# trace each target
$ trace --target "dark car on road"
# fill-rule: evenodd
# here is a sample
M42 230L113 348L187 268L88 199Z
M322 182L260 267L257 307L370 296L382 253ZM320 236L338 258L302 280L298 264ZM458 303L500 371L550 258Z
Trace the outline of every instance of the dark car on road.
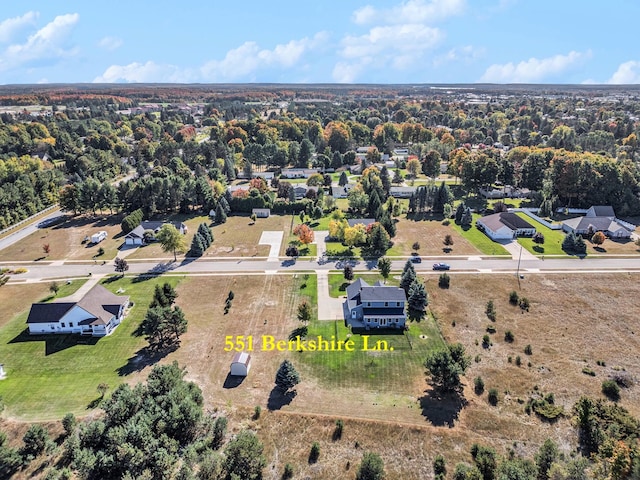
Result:
M414 257L411 257L411 262L416 263L421 263L422 261L421 257L416 256L412 256Z
M450 265L445 263L436 263L434 264L433 265L433 270L448 270L450 269Z

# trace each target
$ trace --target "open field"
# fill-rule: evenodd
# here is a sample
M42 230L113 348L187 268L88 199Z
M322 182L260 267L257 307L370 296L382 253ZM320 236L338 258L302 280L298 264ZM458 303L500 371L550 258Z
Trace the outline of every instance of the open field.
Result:
M395 245L387 252L387 256L411 256L413 243L417 241L421 245L418 254L428 256L461 255L477 255L481 252L454 227L452 222L448 225L443 225L441 217L425 217L424 221L404 218L400 219L396 225L397 231L396 236L392 239ZM451 235L454 242L449 253L445 252L444 238L447 234Z
M99 383L108 383L112 388L124 381L134 381L143 379L138 374L145 362L136 363L136 352L146 344L145 338L133 335L145 313L157 280L149 280L133 283L131 278L124 278L104 285L113 292L122 288L135 304L131 309L124 321L110 336L102 338L84 337L77 335L28 335L25 322L31 302L42 300L41 290L32 290L30 285L5 286L0 289L0 295L12 294L21 296L25 302L23 312L13 317L0 331L0 348L8 377L0 383L0 394L7 406L5 413L8 417L23 420L47 420L60 419L67 411L80 415L90 412L98 395L96 388ZM58 297L69 294L84 282L75 282L60 289ZM14 293L25 287L32 298L27 300L27 293ZM177 277L161 279L175 284Z
M120 225L120 216L97 216L85 215L76 217L69 217L62 223L46 228L40 229L16 243L0 251L0 261L23 261L46 260L92 260L101 246L105 251L104 255L97 257L98 261L113 259L117 255L117 250L124 240ZM108 235L107 239L96 245L82 242L85 237L96 233L101 230L107 231ZM47 255L43 250L43 244L49 244L51 252Z
M636 385L622 391L621 405L640 416L639 374L640 324L636 314L640 309L640 274L528 275L519 288L513 275L452 275L450 290L438 289L436 277L424 277L434 319L411 324L408 335L383 335L374 340L386 339L393 352L326 352L262 351L262 338L268 334L281 341L300 325L295 316L297 304L304 298L315 303L315 275L293 277L286 275L248 275L233 277L191 276L178 283L178 304L184 309L190 324L179 349L162 359L161 363L177 360L203 390L206 408L220 410L232 418L232 428L255 427L264 443L269 466L293 462L297 472L316 478L339 478L352 475L364 451L372 450L381 453L389 478L431 478L431 462L437 453L446 455L448 467L459 461L470 461L469 446L475 442L492 445L503 455L511 448L518 454L531 456L545 439L551 436L567 455L576 447L575 430L568 417L551 424L525 414L523 404L533 392L555 394L555 401L569 413L574 402L583 394L601 399L600 383L618 369L636 379ZM87 412L86 405L97 398L96 384L104 380L113 387L122 381L133 382L144 379L150 367L140 363L129 376L119 377L115 371L124 365L144 340L131 335L131 330L144 313L156 280L134 283L127 278L109 284L109 289L121 288L143 300L111 338L102 339L92 346L78 345L45 356L43 339L15 344L6 343L24 328L25 311L0 330L3 355L16 345L25 350L19 373L9 371L10 378L0 383L0 392L7 402L9 418L61 418L66 411ZM448 342L462 342L473 360L465 378L464 402L433 397L425 379L422 363L428 350L439 343L440 330ZM223 352L225 336L254 336L253 364L249 376L237 385L226 376L233 352ZM274 373L284 357L292 361L302 376L297 395L290 403L272 393ZM308 335L346 339L349 334L341 322L311 322ZM529 313L508 304L508 293L514 289L531 301ZM321 460L313 466L305 462L312 441L321 443ZM331 441L335 418L345 419L344 440ZM498 319L493 324L483 312L489 298L494 301ZM486 390L495 387L500 392L497 408L487 404ZM496 327L489 349L480 344L489 323ZM485 379L485 394L475 395L472 381L477 375ZM223 315L224 300L230 289L236 293L229 315ZM0 288L0 294L27 295L16 290L33 285L10 286ZM263 415L257 422L249 419L255 405L263 406ZM507 329L516 337L512 344L503 340ZM35 300L42 298L42 287L29 294ZM597 374L594 378L581 372L587 366ZM530 357L523 352L526 344L533 346ZM92 348L91 362L85 349ZM363 340L352 334L358 346ZM519 355L523 365L514 363Z
M254 224L248 216L229 216L226 223L212 226L212 230L214 237L214 242L204 253L203 258L212 257L266 257L269 253L269 245L258 245L262 231L285 231L285 236L288 232L291 221L291 215L273 215L267 218L258 218ZM187 225L188 231L184 238L188 250L200 223L210 224L210 218L206 216L191 217L186 221L183 216L177 216L170 220L182 221ZM162 251L159 243L154 243L139 248L128 257L134 259L141 258L163 258L173 255Z

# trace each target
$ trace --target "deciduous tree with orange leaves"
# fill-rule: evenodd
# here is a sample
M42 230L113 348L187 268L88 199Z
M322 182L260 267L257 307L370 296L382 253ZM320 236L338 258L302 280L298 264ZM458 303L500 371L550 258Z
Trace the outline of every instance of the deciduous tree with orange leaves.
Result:
M314 232L308 225L304 224L299 224L294 228L293 232L299 239L302 244L308 244L314 242Z

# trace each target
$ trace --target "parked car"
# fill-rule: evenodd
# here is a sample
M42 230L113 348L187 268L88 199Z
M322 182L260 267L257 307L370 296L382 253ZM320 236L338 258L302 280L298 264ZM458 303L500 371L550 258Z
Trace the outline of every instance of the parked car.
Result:
M421 257L417 256L413 256L412 258L411 256L411 262L416 263L421 263L422 261Z
M445 263L436 263L434 264L433 265L433 270L448 270L450 269L450 265Z

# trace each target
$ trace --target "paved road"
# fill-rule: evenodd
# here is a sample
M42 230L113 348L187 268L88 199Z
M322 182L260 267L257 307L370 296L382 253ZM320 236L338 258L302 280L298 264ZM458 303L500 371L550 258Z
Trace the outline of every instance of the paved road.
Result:
M292 273L302 271L317 271L336 270L336 261L298 260L292 263L289 259L282 259L278 263L264 259L224 259L210 260L202 259L173 262L169 259L162 261L130 261L128 274L162 273L167 272L201 274L263 274L266 270L270 273ZM540 260L521 260L520 265L520 274L588 272L640 272L640 258L625 258L596 257L581 259L564 258ZM113 263L99 264L64 262L63 264L27 263L20 263L19 267L28 268L26 273L12 276L11 282L72 278L114 273ZM472 260L459 258L446 260L451 266L450 274L465 273L516 273L519 261L511 259L491 259L474 257ZM422 274L438 275L443 272L432 271L430 259L423 259L423 263L415 265L416 271ZM358 261L353 263L356 271L375 270L375 261L370 262ZM406 260L396 260L392 262L392 271L401 271ZM11 266L10 263L3 262L1 266Z
M39 229L38 224L46 220L55 218L63 215L60 209L54 210L48 215L31 224L19 229L5 237L0 240L0 250L1 250L13 244L37 231Z

